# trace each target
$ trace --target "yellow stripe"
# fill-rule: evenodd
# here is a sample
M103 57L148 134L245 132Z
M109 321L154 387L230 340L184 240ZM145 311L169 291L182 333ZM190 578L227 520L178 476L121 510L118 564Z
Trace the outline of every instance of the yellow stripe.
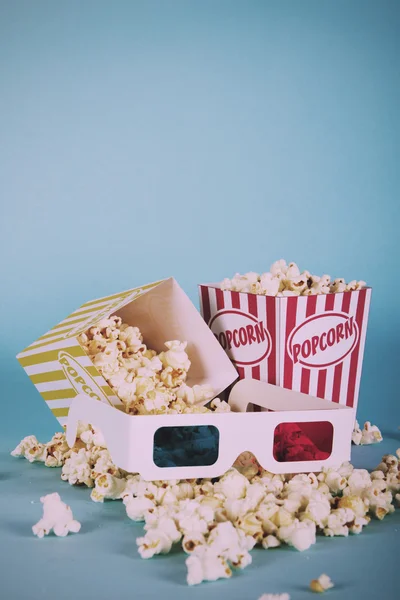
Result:
M52 413L53 413L55 417L64 417L68 416L69 408L54 408L56 409L52 409Z
M86 320L84 318L79 319L65 323L58 324L51 329L49 333L38 338L38 340L46 339L55 335L52 331L65 327L66 329L64 335L74 327L69 327L69 325L78 322ZM97 312L93 307L86 310L81 310L79 309L73 313L72 313L65 318L68 319L74 317L80 317L83 315L87 316L89 313L93 313L94 318ZM99 311L102 309L99 307ZM58 334L57 330L55 333Z
M20 356L19 361L22 366L25 367L52 361L58 360L58 355L60 351L64 351L74 357L81 357L88 356L80 346L73 346L71 347L66 347L61 349L53 350L32 355L28 356Z
M129 295L136 290L143 289L141 290L146 290L156 286L163 282L165 280L159 280L159 281L145 285L146 286L139 286L123 292L106 297L97 299L83 304L81 308L91 306L119 298L120 296L121 300Z
M34 384L45 383L56 381L67 380L63 370L57 370L59 371L54 371L42 373L31 375L29 377ZM91 366L89 367L84 367L87 372L93 377L97 377L101 375L99 373L96 368Z
M87 319L87 317L82 317L84 318L73 319L75 320L70 321L67 323L61 323L53 328L51 331L53 331L64 327L68 327L80 322L86 321ZM73 329L73 327L68 328L71 329ZM95 317L95 315L92 316Z
M37 341L42 340L44 340L55 336L62 333L64 335L72 329L72 327L68 327L68 323L64 325L66 328L64 332L61 332L59 331L47 333L47 334L40 337L39 337Z
M105 303L111 300L121 298L121 300L130 294L136 289L140 289L138 288L134 288L132 289L122 293L114 294L114 295L103 298L102 298L85 303L81 306L81 308L90 306L94 307L94 305L99 304Z
M55 400L60 400L70 398L74 398L77 394L77 393L74 389L70 388L70 389L57 390L41 392L40 393L44 399L44 400L48 401Z
M66 341L64 337L61 337L57 338L53 339L55 340L47 341L37 344L35 343L28 347L27 350L34 350L34 349L47 346L53 343L55 343L61 341Z
M114 391L107 385L105 386L101 386L101 387L105 394L109 396L113 396L116 395Z
M31 380L34 384L46 383L56 381L65 380L64 371L60 370L59 371L55 371L37 374L31 375L29 376Z
M93 312L96 310L95 307L89 308L85 310L81 310L82 307L81 307L75 311L76 312L70 314L68 318L72 317L73 316L79 316ZM107 308L106 306L104 307L99 306L98 310L100 311L103 308Z

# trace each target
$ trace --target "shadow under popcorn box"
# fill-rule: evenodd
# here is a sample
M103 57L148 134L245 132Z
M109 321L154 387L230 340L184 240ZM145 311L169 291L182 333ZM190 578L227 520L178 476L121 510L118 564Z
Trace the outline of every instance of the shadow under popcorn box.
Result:
M221 290L218 284L203 284L199 286L201 312L205 321L235 366L240 379L249 378L268 382L282 387L325 399L356 409L358 398L371 293L371 288L367 287L360 290L322 295L283 297L264 296L247 293Z
M18 360L62 427L66 426L71 403L78 394L83 394L112 406L121 406L122 402L107 383L79 342L79 335L104 318L114 315L121 317L123 322L140 328L147 346L159 352L165 349L165 342L174 339L188 342L187 350L191 363L187 381L188 385L207 384L213 387L216 396L237 378L237 373L199 313L188 297L173 277L87 302L16 356Z

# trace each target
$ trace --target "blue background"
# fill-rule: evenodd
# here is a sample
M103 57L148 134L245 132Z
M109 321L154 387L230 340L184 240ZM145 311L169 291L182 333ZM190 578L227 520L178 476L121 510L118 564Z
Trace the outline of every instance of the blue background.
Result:
M166 1L71 2L1 0L0 5L0 253L2 259L0 303L3 318L0 339L2 421L0 427L4 452L28 432L49 437L58 425L14 358L16 354L85 301L173 275L197 304L197 284L250 270L267 271L272 261L283 256L316 273L365 279L373 290L359 407L360 420L370 419L394 436L400 421L398 390L399 281L398 268L399 183L400 5L398 1L337 0L271 1ZM136 560L125 565L147 587L165 563L160 560L143 563ZM10 477L44 477L59 484L56 473L10 462ZM15 542L11 526L8 544L16 543L14 561L29 542L32 554L56 541L31 542L29 529ZM118 520L123 511L114 504L89 509ZM331 542L330 548L365 546L361 538ZM204 587L234 596L234 582ZM256 581L258 570L247 569L247 582ZM9 492L14 489L6 474L0 481ZM385 524L376 524L377 535L384 535ZM170 573L171 581L181 581L182 573ZM61 542L63 549L81 540ZM237 596L256 599L259 585L253 594ZM46 490L38 486L34 501Z

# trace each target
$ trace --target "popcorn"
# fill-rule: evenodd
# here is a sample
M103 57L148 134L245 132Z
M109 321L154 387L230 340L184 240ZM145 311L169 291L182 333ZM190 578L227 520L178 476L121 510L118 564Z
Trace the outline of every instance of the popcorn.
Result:
M368 508L360 496L356 495L348 495L341 498L338 503L338 508L346 508L352 510L355 516L360 517L364 517L368 510Z
M204 545L206 540L205 537L202 533L198 532L191 532L183 537L182 542L182 548L187 554L191 554L199 545Z
M30 463L37 462L45 462L46 454L46 448L44 444L39 443L35 436L31 435L24 438L11 453L12 456L17 457L21 456L26 458Z
M361 496L364 490L368 488L372 484L370 475L368 471L364 469L354 469L352 473L348 479L348 488L347 486L342 494L347 495Z
M295 519L291 525L280 527L278 533L279 539L296 548L297 550L302 551L307 550L310 546L316 542L316 526L314 522L309 519L305 519L302 521Z
M138 538L136 542L138 546L138 550L142 558L150 558L156 554L165 553L169 552L173 544L177 542L181 539L182 535L177 528L173 519L164 515L163 517L152 523L146 523L145 527L146 533L143 537Z
M80 435L80 439L86 444L91 446L95 446L99 447L106 448L106 444L102 433L97 427L89 426L91 427Z
M64 464L66 460L70 455L71 451L66 440L65 433L61 432L55 434L51 440L46 445L46 457L44 462L47 467L60 467Z
M91 459L94 464L91 472L91 476L93 480L102 475L107 473L113 475L117 477L120 476L120 470L115 466L107 449L94 447L92 450Z
M204 534L208 532L209 526L214 523L214 511L211 507L197 501L197 499L192 500L184 500L179 502L179 510L175 516L179 529L184 535L190 534L193 532Z
M331 507L329 499L329 495L328 497L321 492L316 490L313 490L306 509L302 516L302 519L308 519L312 521L317 525L322 528L324 523L328 517L331 511Z
M159 357L164 367L170 368L176 370L189 371L191 363L185 350L187 346L187 342L181 342L177 340L173 340L165 343L165 346L169 349L166 351L161 353Z
M218 555L216 551L211 547L204 545L199 545L186 560L187 572L187 581L188 585L197 585L204 581L215 581L221 578L231 578L232 572L226 560L223 556Z
M354 444L359 445L367 445L381 442L383 438L381 433L378 427L374 425L367 421L364 425L362 431L356 419L355 425L352 436L352 440Z
M242 534L236 530L230 522L226 522L217 524L210 533L206 544L201 544L196 546L186 562L188 570L187 581L189 585L194 585L206 580L213 581L222 578L230 577L232 574L229 563L236 568L244 568L250 564L252 560L249 551L254 545L254 540L247 540L248 536Z
M357 420L356 419L352 435L352 442L356 445L360 445L362 437L362 431Z
M218 413L226 413L231 411L230 405L225 401L220 400L219 398L215 398L211 403L210 405L213 410Z
M90 496L93 501L98 502L102 502L106 499L120 499L125 489L126 481L125 479L120 479L108 473L106 473L99 476L95 479L95 487L92 491Z
M90 460L91 458L91 452L83 448L76 452L72 452L70 456L66 461L62 468L61 477L64 481L68 481L72 485L81 485L83 484L90 488L94 485Z
M263 538L262 545L263 548L266 549L277 547L279 547L281 544L280 540L277 537L273 535L267 535L267 536Z
M187 404L191 405L197 403L202 403L207 401L211 399L214 395L214 391L212 387L208 385L196 385L191 388L191 387L184 383L180 387L176 394L178 399L183 399Z
M142 558L150 558L157 554L167 554L171 549L172 545L172 541L166 533L160 529L151 529L142 537L137 538L136 542L138 546L138 550Z
M223 494L227 498L237 499L244 498L246 494L248 488L250 484L247 479L236 470L237 469L232 468L227 471L214 485L215 491Z
M43 517L32 528L34 535L41 538L53 531L56 536L65 537L70 532L76 533L80 531L81 525L78 521L74 520L71 508L62 501L58 493L53 493L39 498L43 506Z
M337 509L334 509L328 517L326 521L326 526L324 530L324 535L329 537L338 536L343 536L347 537L349 533L348 523L353 523L355 518L355 514L351 509L347 508L341 508Z
M324 468L318 477L318 481L325 483L329 490L332 494L336 495L340 494L347 485L347 481L345 477L341 473L335 469L329 468Z
M366 282L353 280L347 284L344 279L335 279L332 283L330 275L325 274L321 276L312 275L307 271L300 272L300 270L296 263L292 262L288 264L284 259L280 259L271 265L270 271L260 274L252 272L241 275L237 272L232 279L225 278L220 284L221 290L227 290L272 296L288 296L311 295L334 293L359 290L366 286Z
M150 499L144 496L132 497L134 496L125 496L123 500L124 504L126 508L126 513L128 517L134 521L144 521L146 512L155 507L155 503Z
M330 578L330 577L325 574L323 574L317 579L315 579L310 582L310 587L311 591L319 593L322 593L331 588L335 586L334 585Z

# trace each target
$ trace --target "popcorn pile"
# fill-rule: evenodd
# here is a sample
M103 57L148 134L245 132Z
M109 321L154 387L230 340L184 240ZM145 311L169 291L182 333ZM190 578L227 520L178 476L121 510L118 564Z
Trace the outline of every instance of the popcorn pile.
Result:
M61 478L73 485L85 485L92 488L91 497L93 501L102 502L106 499L121 499L125 505L127 516L134 521L144 521L144 535L137 539L138 550L143 559L169 552L174 544L180 543L187 556L187 583L192 586L201 582L231 577L233 569L243 569L252 562L251 549L256 545L268 550L286 543L303 552L315 543L317 532L330 537L361 533L373 516L380 520L394 511L393 499L400 505L400 447L394 455L385 455L381 462L373 472L355 468L349 463L344 463L339 469L325 468L320 474L275 475L262 469L251 453L243 453L233 467L217 480L203 479L146 482L140 475L124 472L113 464L100 431L93 426L80 424L75 446L69 450L64 433L57 433L48 444L40 444L34 436L26 437L11 454L15 456L24 456L31 462L39 461L50 467L61 467ZM45 532L53 522L40 527Z
M352 280L347 284L343 278L339 278L332 281L330 276L325 274L321 276L312 275L309 271L300 271L296 263L290 262L288 265L284 259L280 259L271 265L269 272L259 274L255 272L250 272L243 275L236 273L232 279L226 278L221 282L221 289L242 292L271 296L290 296L311 295L346 292L359 290L366 286L366 282L362 281Z
M187 343L174 340L165 342L167 350L158 354L155 350L149 349L145 345L139 328L122 323L121 317L113 316L102 320L79 336L80 343L87 353L98 370L123 403L128 414L139 415L196 413L211 412L204 406L214 395L213 389L207 385L197 385L190 387L185 383L191 363L186 352ZM229 411L229 405L216 398L210 408L218 412Z

